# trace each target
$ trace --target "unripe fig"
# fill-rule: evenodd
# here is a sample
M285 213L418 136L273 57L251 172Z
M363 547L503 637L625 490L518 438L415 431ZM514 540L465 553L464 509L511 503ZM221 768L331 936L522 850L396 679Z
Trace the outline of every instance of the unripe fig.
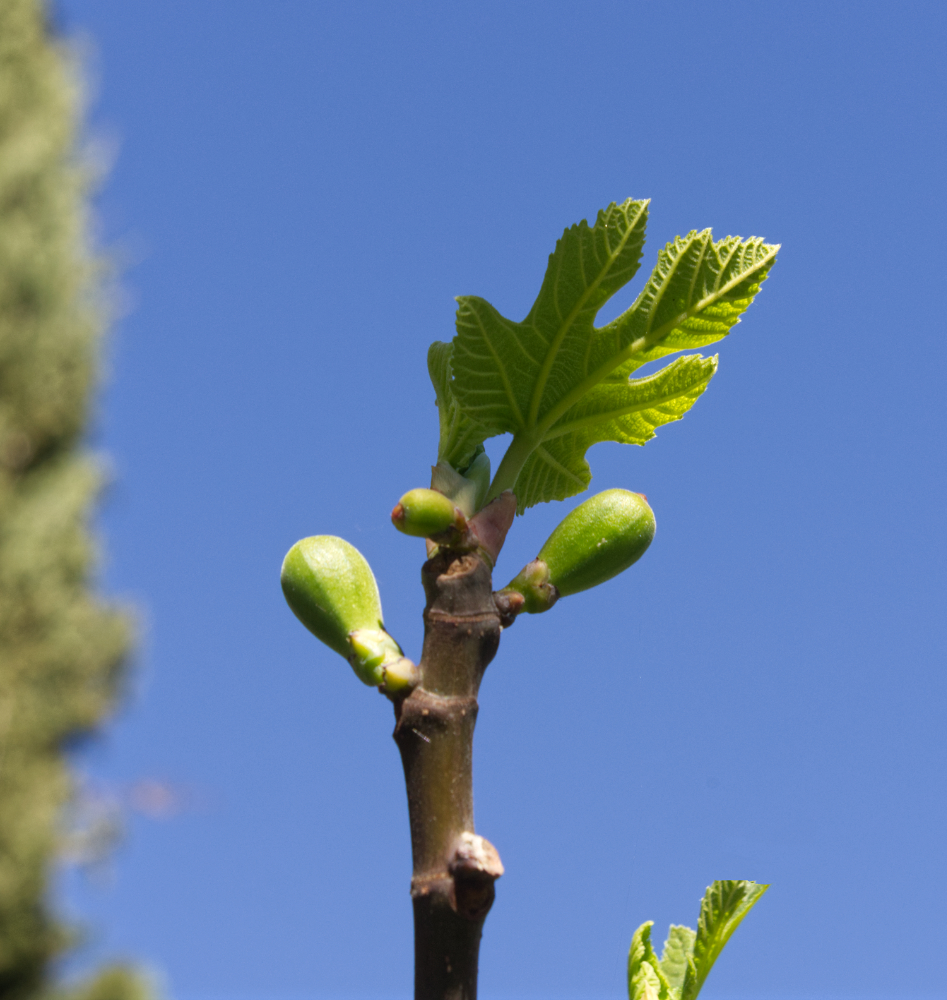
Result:
M349 661L359 678L367 684L375 686L386 683L385 667L404 657L400 647L384 629L378 587L367 561L352 545L338 537L324 535L310 537L297 542L286 555L281 569L281 585L289 606L302 623L318 638ZM407 667L400 666L399 677L408 677Z
M465 526L464 516L455 506L452 500L436 490L421 488L417 488L406 493L392 511L391 520L397 529L408 535L427 538L438 535L452 527L462 530Z
M591 588L623 572L642 556L652 541L655 531L655 516L642 494L620 489L611 489L595 495L577 507L558 525L541 549L538 558L549 566L549 582L555 586L562 597Z
M528 564L508 586L497 595L504 610L507 597L512 591L523 596L523 605L508 610L513 616L520 611L538 613L549 609L559 597L566 596L591 588L617 575L637 561L650 545L655 531L655 518L643 495L620 489L611 489L596 495L574 509L556 528L543 546L536 560Z

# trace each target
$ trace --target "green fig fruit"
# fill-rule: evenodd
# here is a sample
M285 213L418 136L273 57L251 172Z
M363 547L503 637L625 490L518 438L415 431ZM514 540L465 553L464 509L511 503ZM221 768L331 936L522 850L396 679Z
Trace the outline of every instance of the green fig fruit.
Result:
M378 588L370 566L358 550L341 538L324 535L309 537L298 542L289 550L282 564L281 585L288 604L300 621L320 640L348 660L361 680L372 686L385 685L387 668L404 657L400 647L384 629ZM396 672L399 678L410 677L410 672L402 665Z
M653 512L642 494L620 489L611 489L595 495L577 507L558 525L541 549L538 558L549 566L549 580L563 597L597 586L627 569L643 555L653 539L656 525Z
M463 513L456 508L454 502L439 491L423 488L417 488L406 493L392 511L391 518L396 528L407 535L428 538L438 535L453 527L463 531L466 525Z
M516 610L537 613L550 609L559 597L566 596L597 586L627 569L643 555L654 537L655 521L651 508L641 494L613 488L599 493L577 507L558 525L541 549L537 559L527 565L499 595L516 592L524 598L523 605Z

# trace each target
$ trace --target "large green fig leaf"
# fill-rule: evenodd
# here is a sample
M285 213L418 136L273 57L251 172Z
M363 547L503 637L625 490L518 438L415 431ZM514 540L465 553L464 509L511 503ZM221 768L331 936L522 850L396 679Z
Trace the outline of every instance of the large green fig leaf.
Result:
M480 297L459 297L452 353L435 344L439 368L430 370L438 392L442 424L442 450L462 457L488 436L510 432L514 438L497 472L487 500L512 487L520 510L544 500L562 499L586 489L591 477L584 453L597 441L644 444L661 424L681 418L703 391L715 371L716 359L689 356L642 380L629 377L639 366L672 353L713 343L727 334L751 302L774 261L778 248L755 238L728 237L715 243L709 230L680 237L661 250L655 270L631 308L600 329L593 325L600 308L637 273L644 241L648 202L630 200L599 211L594 227L583 221L565 231L551 257L537 300L523 322L510 321Z

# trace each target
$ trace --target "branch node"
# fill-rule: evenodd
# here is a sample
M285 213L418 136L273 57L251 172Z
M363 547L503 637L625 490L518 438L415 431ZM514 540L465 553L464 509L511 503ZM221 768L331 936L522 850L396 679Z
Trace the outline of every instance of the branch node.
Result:
M452 905L458 914L472 920L482 920L486 915L494 902L495 890L494 883L505 871L497 851L491 843L479 835L465 831L457 840L448 868L453 880Z
M509 628L513 623L525 604L525 599L523 595L515 591L499 591L494 593L494 598L500 618L500 624L503 629Z

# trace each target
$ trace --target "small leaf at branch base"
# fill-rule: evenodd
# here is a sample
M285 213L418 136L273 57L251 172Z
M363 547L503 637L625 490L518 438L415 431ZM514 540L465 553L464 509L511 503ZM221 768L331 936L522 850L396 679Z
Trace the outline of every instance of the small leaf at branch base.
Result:
M378 686L385 679L387 667L404 659L402 650L396 641L383 629L359 629L351 632L348 637L350 652L348 659L357 676L367 685Z
M549 566L542 560L537 558L526 565L509 584L495 595L498 605L507 616L513 618L520 613L537 614L550 610L557 602L560 595L555 586L551 584Z
M491 567L495 565L515 516L516 502L512 493L505 492L483 508L468 523L471 540L475 540L482 554L489 560Z

